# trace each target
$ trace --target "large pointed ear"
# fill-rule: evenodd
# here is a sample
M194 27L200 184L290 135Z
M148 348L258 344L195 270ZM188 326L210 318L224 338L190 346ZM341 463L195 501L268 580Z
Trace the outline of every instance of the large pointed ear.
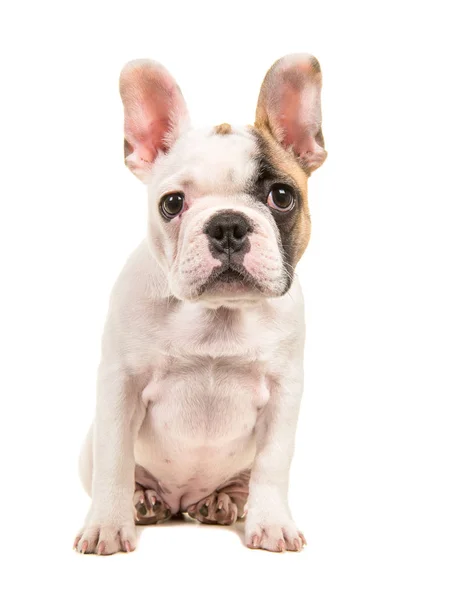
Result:
M292 54L279 59L271 68L266 75L261 88L257 107L255 124L257 128L269 130L273 137L288 150L292 150L304 169L309 173L319 167L324 161L327 155L324 146L324 141L321 126L322 122L320 97L322 84L322 77L319 62L312 56L305 54Z
M125 65L120 76L120 92L124 108L124 137L125 163L138 178L144 182L159 152L167 152L183 130L189 125L188 111L180 89L176 82L166 69L159 63L148 60L136 60Z

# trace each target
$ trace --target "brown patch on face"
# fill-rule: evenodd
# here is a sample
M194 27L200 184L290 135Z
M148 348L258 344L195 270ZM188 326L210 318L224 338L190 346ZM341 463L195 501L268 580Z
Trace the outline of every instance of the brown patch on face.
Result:
M283 247L289 249L287 258L294 269L303 254L309 242L311 229L311 221L308 203L307 185L308 175L302 168L293 153L285 150L283 146L277 142L268 129L264 127L255 127L253 129L259 141L259 146L265 160L272 166L274 171L287 176L299 190L301 195L301 202L299 207L292 215L293 220L287 227L282 223L278 224Z
M227 135L231 133L232 133L232 128L230 124L226 123L221 123L223 124L217 125L214 129L215 133L219 135Z

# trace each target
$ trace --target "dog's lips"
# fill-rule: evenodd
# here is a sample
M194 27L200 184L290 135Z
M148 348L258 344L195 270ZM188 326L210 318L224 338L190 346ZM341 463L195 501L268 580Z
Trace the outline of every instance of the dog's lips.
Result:
M241 264L234 264L230 262L216 269L202 287L199 293L199 297L205 293L223 296L237 295L251 291L259 291L259 287L255 281Z
M245 278L243 274L229 267L225 270L220 273L214 280L226 283L239 282L244 282L244 278Z

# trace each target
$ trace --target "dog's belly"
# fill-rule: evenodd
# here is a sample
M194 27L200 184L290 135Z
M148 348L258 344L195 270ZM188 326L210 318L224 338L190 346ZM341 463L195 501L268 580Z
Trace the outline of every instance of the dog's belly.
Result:
M160 492L172 511L186 510L188 506L200 500L241 472L251 467L255 453L255 441L254 430L259 413L269 399L269 388L263 365L255 362L243 364L224 359L203 359L175 363L165 358L142 396L148 403L147 412L139 434L135 450L136 463L148 471L157 483Z

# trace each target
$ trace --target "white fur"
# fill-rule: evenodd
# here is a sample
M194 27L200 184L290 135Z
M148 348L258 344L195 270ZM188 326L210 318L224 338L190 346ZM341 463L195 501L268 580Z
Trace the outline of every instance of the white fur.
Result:
M287 500L288 480L303 382L304 312L301 288L295 276L288 294L282 295L286 282L278 230L269 208L247 194L247 184L255 174L257 146L250 130L244 128L227 135L214 135L212 130L184 131L166 154L159 152L153 164L142 171L148 186L148 236L131 256L114 287L104 334L98 380L96 417L81 454L80 468L83 484L92 498L91 508L76 543L80 551L94 552L102 544L103 554L136 547L133 500L136 463L151 473L160 486L161 496L173 512L184 511L242 471L251 469L246 527L246 544L271 550L280 549L280 542L290 549L300 549L304 540L292 520ZM243 263L256 282L256 287L223 284L213 292L201 288L219 261L212 256L203 226L217 211L226 209L240 212L251 221L250 246ZM181 190L186 194L186 211L168 223L160 215L159 202L163 194ZM129 95L125 73L122 92L126 102ZM155 65L148 62L149 73L153 76ZM130 85L141 85L134 77L135 68ZM173 82L164 71L162 81ZM135 132L137 117L129 127Z
M81 459L81 474L86 490L92 495L92 504L78 547L86 540L91 545L98 535L112 544L108 537L110 530L127 532L132 548L135 544L133 504L135 462L146 468L175 493L164 498L173 511L186 508L206 495L199 488L215 489L244 468L252 468L246 528L247 544L264 530L263 547L275 550L284 532L297 540L297 533L287 505L288 474L293 451L297 417L303 383L302 361L304 333L302 292L296 277L288 295L274 299L263 299L254 305L234 308L234 322L230 324L217 312L200 303L172 301L167 290L164 295L164 275L144 241L131 257L114 288L103 340L103 355L100 367L93 450L94 469L92 478L92 438L88 437Z

